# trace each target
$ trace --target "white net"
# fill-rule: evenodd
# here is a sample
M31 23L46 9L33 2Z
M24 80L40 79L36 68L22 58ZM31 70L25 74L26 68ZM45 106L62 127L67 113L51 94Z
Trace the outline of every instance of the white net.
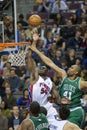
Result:
M9 54L8 59L12 66L20 66L25 65L25 61L26 51L25 52L23 51L16 54L12 53Z

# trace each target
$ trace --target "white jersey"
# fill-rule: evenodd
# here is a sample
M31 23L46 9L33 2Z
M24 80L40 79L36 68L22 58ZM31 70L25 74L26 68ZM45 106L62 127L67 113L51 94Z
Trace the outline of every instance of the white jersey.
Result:
M32 86L32 95L31 93L32 97L32 101L36 101L41 105L39 106L43 106L48 102L47 99L52 89L52 82L50 78L48 77L44 80L40 75L39 78L37 82ZM31 86L30 85L30 87L31 87Z
M54 108L52 103L49 102L44 106L47 110L47 116L46 116L49 123L49 129L51 126L51 130L53 129L53 127L57 127L55 125L58 119L59 119L57 110ZM54 130L55 130L56 129L54 129Z
M58 113L54 107L53 107L52 103L49 103L49 102L44 106L47 110L47 118L49 125L49 129L52 130L63 130L64 126L68 121L66 120L60 120L58 114Z
M55 125L56 119L58 119L58 113L54 107L53 107L52 103L48 102L48 100L47 99L52 89L52 82L50 78L48 76L45 81L40 75L39 78L37 82L33 85L30 86L30 88L32 91L31 90L32 94L32 101L36 101L41 105L39 106L44 106L47 110L47 119L49 123L49 126ZM32 86L32 90L31 88Z
M69 121L65 120L58 120L54 122L56 123L54 124L55 123L51 123L50 127L49 125L50 130L64 130L64 128L65 124Z

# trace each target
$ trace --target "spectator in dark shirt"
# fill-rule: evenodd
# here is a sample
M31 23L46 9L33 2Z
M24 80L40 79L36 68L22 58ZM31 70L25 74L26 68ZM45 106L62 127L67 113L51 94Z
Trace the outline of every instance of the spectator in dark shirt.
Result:
M76 60L75 61L75 57L76 51L73 49L69 49L69 50L65 56L65 60L66 58L68 68L72 66L70 65L74 65Z
M55 51L55 57L53 58L53 62L59 67L61 68L62 66L60 61L62 56L62 51L58 49L56 50Z
M76 30L75 37L71 38L68 42L68 47L71 48L78 50L80 47L83 40L81 37L81 31L80 30Z
M7 108L12 109L12 107L15 103L16 105L16 97L13 95L12 95L11 91L10 86L6 87L5 90L6 96L3 97L3 101L4 101L7 107Z
M11 68L10 73L10 77L7 79L9 80L12 92L19 91L23 85L24 81L25 80L22 80L17 76L15 72L15 68Z
M87 48L87 33L86 31L83 37L83 40L81 44L81 47L85 48L86 46Z
M60 30L60 34L64 39L68 41L71 37L74 37L75 33L75 28L76 27L72 26L72 19L71 21L70 19L66 21L66 26L61 28Z
M0 94L2 98L6 95L5 93L5 89L6 87L10 87L10 84L8 80L4 80L4 81L0 89Z
M2 96L3 95L2 92L3 91L2 88L3 90L2 85L4 81L4 80L2 76L2 74L0 74L0 95Z
M66 48L66 40L58 34L56 34L55 39L57 47L58 48L62 50L63 52Z
M55 22L59 25L64 25L65 24L65 20L62 15L61 13L57 13L54 19Z
M19 125L20 125L24 118L25 117L23 117L19 114L19 110L18 106L16 106L14 105L12 109L12 114L10 118L9 116L8 123L8 130L16 130Z
M80 27L81 31L81 35L83 38L86 31L87 33L87 21L83 20L81 23Z
M27 28L28 24L24 19L24 15L22 14L20 14L19 17L19 19L17 23L20 23L21 24L23 28Z
M72 24L78 24L78 21L76 13L73 13L71 17L69 18L72 20Z

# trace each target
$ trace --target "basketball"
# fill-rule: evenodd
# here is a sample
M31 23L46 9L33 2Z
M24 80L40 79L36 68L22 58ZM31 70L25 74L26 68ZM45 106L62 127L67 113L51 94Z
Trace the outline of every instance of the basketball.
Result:
M30 16L28 21L31 26L35 26L35 27L40 25L42 20L41 21L41 17L38 15L34 15L36 14Z

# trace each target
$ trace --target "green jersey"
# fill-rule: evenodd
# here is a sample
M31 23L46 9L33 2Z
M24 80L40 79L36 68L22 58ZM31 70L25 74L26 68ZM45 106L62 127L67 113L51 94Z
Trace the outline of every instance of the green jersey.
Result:
M83 93L82 92L80 89L80 85L79 87L80 81L80 77L78 77L74 80L71 80L67 77L65 77L63 81L59 87L59 93L61 98L64 98L65 97L71 101L72 102L68 105L70 108L78 106L81 106L81 100L80 100L82 96Z
M30 119L33 123L34 127L34 130L48 130L48 122L46 116L43 114L39 114L39 116L37 117L31 116Z

